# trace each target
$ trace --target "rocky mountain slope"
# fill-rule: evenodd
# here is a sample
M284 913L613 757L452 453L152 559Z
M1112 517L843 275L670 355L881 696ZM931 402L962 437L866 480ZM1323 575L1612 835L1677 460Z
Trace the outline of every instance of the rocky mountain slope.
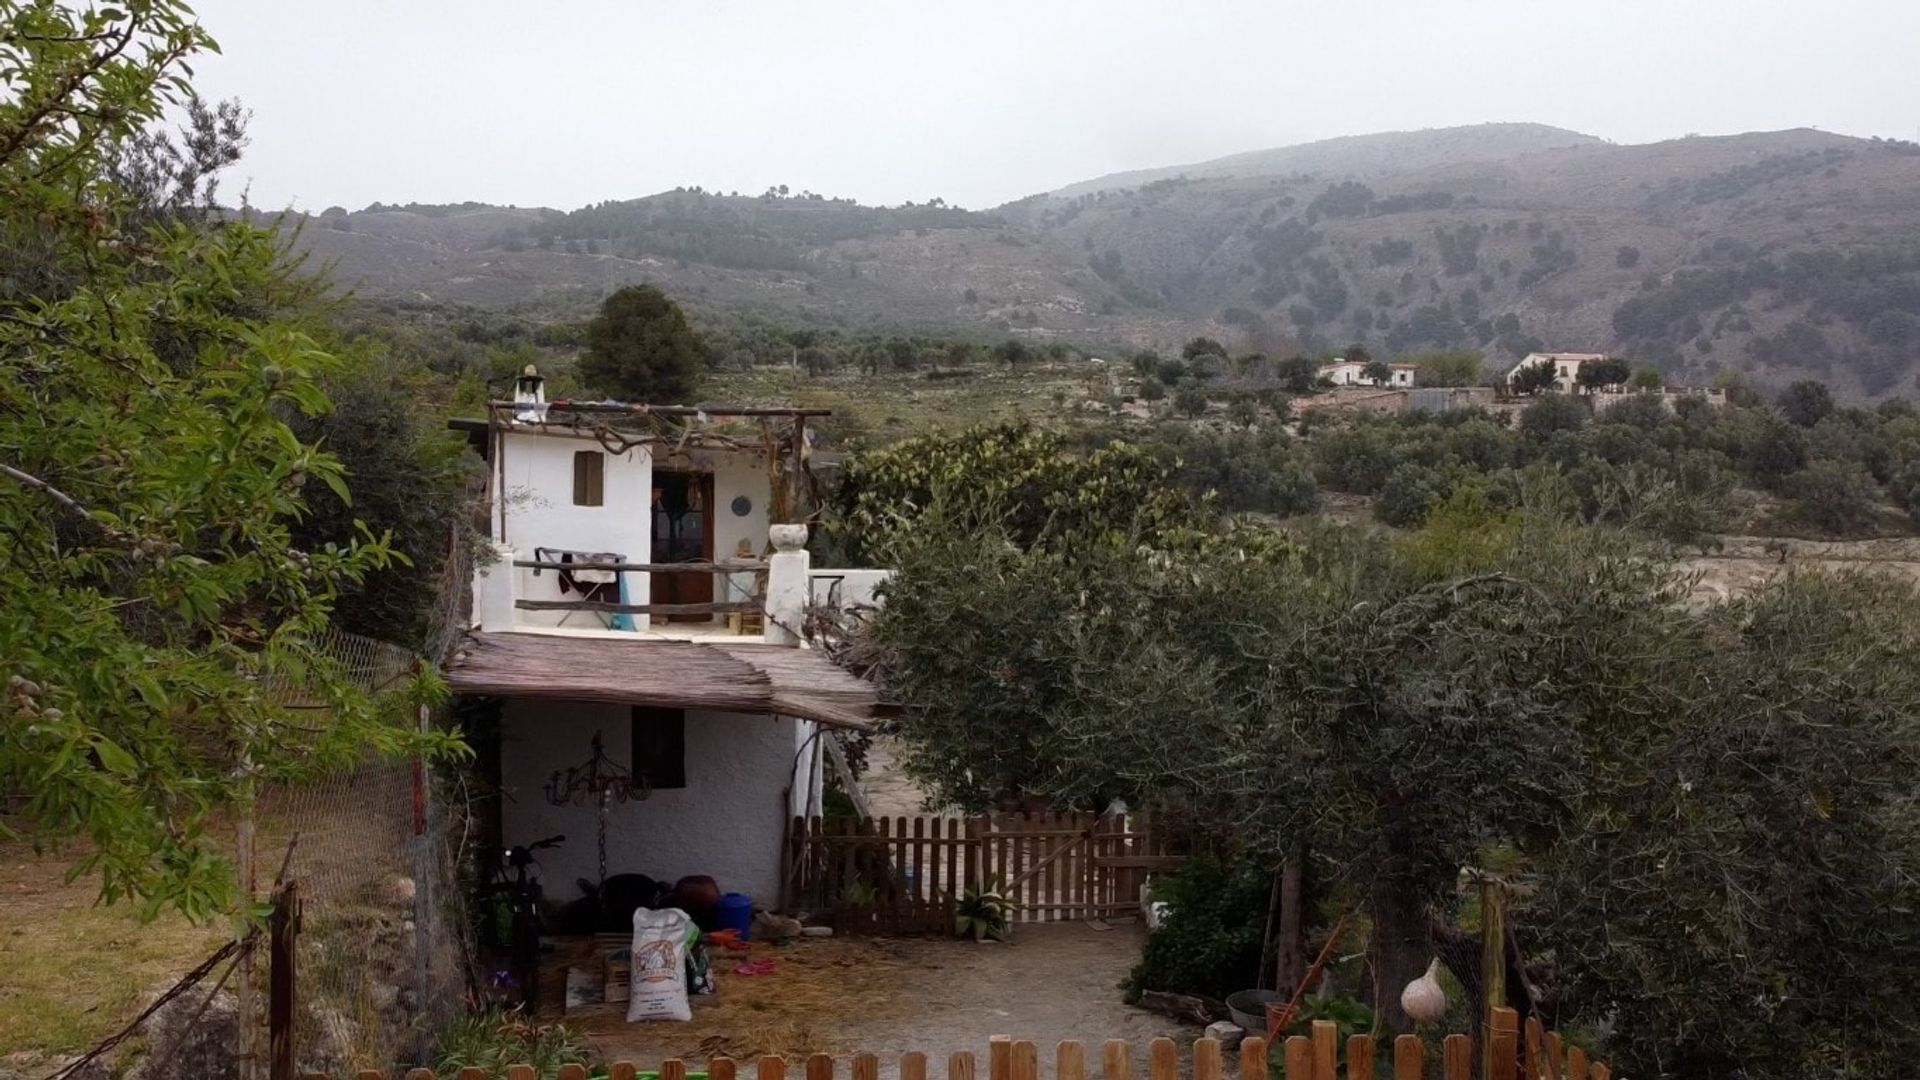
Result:
M1798 130L1620 146L1537 124L1488 126L1353 137L1090 181L979 213L934 204L878 209L809 194L740 196L686 189L567 212L476 205L338 208L305 223L301 241L364 296L398 303L465 304L521 310L537 317L578 317L620 283L654 281L700 312L740 312L856 333L930 330L1162 348L1201 332L1259 351L1313 350L1362 341L1379 350L1482 347L1497 361L1537 348L1617 351L1697 382L1731 366L1768 385L1813 375L1859 397L1913 392L1920 341L1920 146Z

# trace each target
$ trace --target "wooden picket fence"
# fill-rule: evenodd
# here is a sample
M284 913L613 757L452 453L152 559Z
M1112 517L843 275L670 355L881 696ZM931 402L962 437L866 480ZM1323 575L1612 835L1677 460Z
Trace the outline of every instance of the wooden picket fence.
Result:
M1495 1009L1489 1027L1491 1033L1482 1080L1612 1080L1611 1069L1529 1019L1523 1037L1512 1009ZM1342 1045L1334 1022L1316 1021L1311 1036L1290 1036L1280 1047L1285 1080L1377 1080L1375 1039L1354 1034ZM1250 1036L1241 1043L1231 1078L1220 1041L1206 1037L1193 1042L1184 1066L1176 1042L1166 1037L1151 1040L1144 1080L1270 1080L1270 1045L1264 1037ZM1417 1035L1402 1035L1392 1042L1391 1074L1394 1080L1475 1080L1474 1049L1470 1038L1455 1033L1433 1048ZM989 1043L988 1080L1044 1080L1037 1043L996 1036ZM754 1080L836 1080L843 1073L835 1056L818 1052L794 1063L775 1055L752 1062ZM1054 1046L1052 1080L1091 1080L1087 1047L1079 1041L1063 1041ZM1113 1039L1100 1047L1099 1080L1133 1080L1135 1056L1129 1042ZM898 1080L931 1080L929 1055L910 1051L897 1057ZM977 1061L972 1051L950 1053L945 1062L944 1080L977 1080ZM864 1052L851 1055L845 1075L852 1080L880 1080L881 1055ZM742 1080L744 1062L716 1056L703 1064L708 1080ZM670 1058L658 1069L659 1080L684 1080L703 1063ZM641 1070L630 1060L609 1067L609 1080L636 1080ZM501 1080L541 1080L530 1064L510 1067ZM559 1069L557 1080L588 1080L585 1067L570 1064ZM452 1080L497 1080L484 1069L466 1068ZM432 1070L416 1069L404 1074L404 1080L438 1080ZM355 1080L388 1080L384 1071L361 1071ZM307 1074L305 1080L330 1080L325 1074Z
M837 928L851 931L953 933L955 900L974 888L997 888L1015 903L1011 918L1018 922L1068 921L1137 913L1141 889L1151 872L1175 868L1181 860L1153 830L1146 815L1001 814L970 817L917 816L849 819L795 818L789 834L787 907L831 915Z

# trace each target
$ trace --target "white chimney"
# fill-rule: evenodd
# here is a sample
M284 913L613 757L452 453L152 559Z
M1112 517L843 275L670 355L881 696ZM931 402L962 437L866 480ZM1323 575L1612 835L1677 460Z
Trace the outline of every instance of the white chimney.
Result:
M544 391L544 378L538 374L535 365L530 364L525 366L522 374L516 379L514 395L515 408L514 417L517 422L536 423L544 419L546 402Z

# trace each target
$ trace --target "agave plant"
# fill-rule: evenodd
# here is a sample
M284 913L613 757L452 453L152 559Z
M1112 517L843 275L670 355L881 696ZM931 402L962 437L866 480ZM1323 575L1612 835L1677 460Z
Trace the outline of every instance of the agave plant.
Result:
M964 893L956 907L956 933L962 936L970 936L977 942L988 940L1006 940L1010 927L1009 916L1016 905L1014 901L1002 893L999 878L994 878L984 885L971 887Z

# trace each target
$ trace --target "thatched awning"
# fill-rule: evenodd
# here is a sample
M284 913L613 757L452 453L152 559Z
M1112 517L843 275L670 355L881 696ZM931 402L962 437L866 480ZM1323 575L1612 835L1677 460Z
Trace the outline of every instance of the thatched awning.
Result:
M832 726L866 729L874 718L876 696L872 687L814 650L767 644L575 636L533 633L487 632L473 634L446 668L447 681L455 693L485 696L587 700L670 708L790 715Z

